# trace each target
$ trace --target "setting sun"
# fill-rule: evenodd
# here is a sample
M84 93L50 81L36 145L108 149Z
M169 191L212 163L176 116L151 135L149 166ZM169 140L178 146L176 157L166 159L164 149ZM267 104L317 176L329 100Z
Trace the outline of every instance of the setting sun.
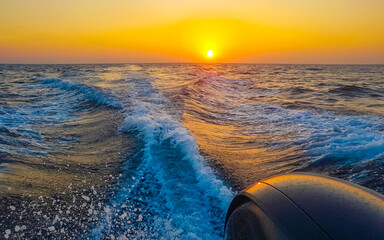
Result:
M210 49L207 53L208 58L209 57L212 57L213 55L213 51L211 50Z
M100 1L90 5L88 0L48 1L50 0L20 1L2 0L0 4L0 63L90 63L181 62L195 62L290 63L384 63L384 22L382 16L384 1L376 0L357 0L353 1L341 0L331 2L294 0L255 1L247 0L239 4L232 0L222 0L218 9L216 0L175 1L171 0L135 1L118 0ZM327 19L322 15L327 11Z

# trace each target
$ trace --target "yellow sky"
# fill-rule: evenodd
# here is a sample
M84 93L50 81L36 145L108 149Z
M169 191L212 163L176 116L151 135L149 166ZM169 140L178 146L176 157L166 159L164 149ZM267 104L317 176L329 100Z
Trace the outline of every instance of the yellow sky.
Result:
M0 63L97 63L120 62L243 62L266 63L384 63L384 0L338 0L328 1L304 0L166 0L0 0ZM207 50L213 50L214 56L210 59L206 55Z

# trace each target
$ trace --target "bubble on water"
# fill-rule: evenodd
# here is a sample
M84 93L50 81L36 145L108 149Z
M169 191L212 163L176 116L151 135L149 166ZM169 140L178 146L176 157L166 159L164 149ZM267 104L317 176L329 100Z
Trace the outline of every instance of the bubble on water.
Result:
M52 223L54 224L59 220L59 216L57 215L56 215Z
M91 188L93 192L94 195L97 195L97 191L95 189L93 185Z
M118 237L117 240L128 240L128 238L126 236L122 235Z
M122 219L126 218L127 214L125 211L120 217Z
M105 207L104 208L103 210L105 211L103 212L110 213L111 209L110 210L109 206Z

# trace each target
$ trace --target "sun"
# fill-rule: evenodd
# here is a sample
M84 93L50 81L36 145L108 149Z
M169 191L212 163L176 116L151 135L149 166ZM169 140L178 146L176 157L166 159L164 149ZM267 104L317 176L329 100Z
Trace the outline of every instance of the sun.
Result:
M212 57L213 56L213 52L214 51L210 50L206 53L208 57Z

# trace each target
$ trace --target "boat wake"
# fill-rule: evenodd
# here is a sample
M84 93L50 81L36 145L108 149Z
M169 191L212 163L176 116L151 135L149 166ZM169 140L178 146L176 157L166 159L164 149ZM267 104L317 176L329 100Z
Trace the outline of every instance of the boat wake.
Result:
M136 157L126 162L124 174L120 190L110 205L104 208L104 219L101 225L94 229L92 237L100 239L106 236L112 238L121 236L148 239L220 239L222 235L226 210L234 194L216 175L212 168L207 165L203 157L199 154L199 150L195 140L186 128L168 112L166 99L151 86L150 79L139 79L131 82L137 90L130 105L125 111L127 116L121 130L137 136L142 142L141 150Z

